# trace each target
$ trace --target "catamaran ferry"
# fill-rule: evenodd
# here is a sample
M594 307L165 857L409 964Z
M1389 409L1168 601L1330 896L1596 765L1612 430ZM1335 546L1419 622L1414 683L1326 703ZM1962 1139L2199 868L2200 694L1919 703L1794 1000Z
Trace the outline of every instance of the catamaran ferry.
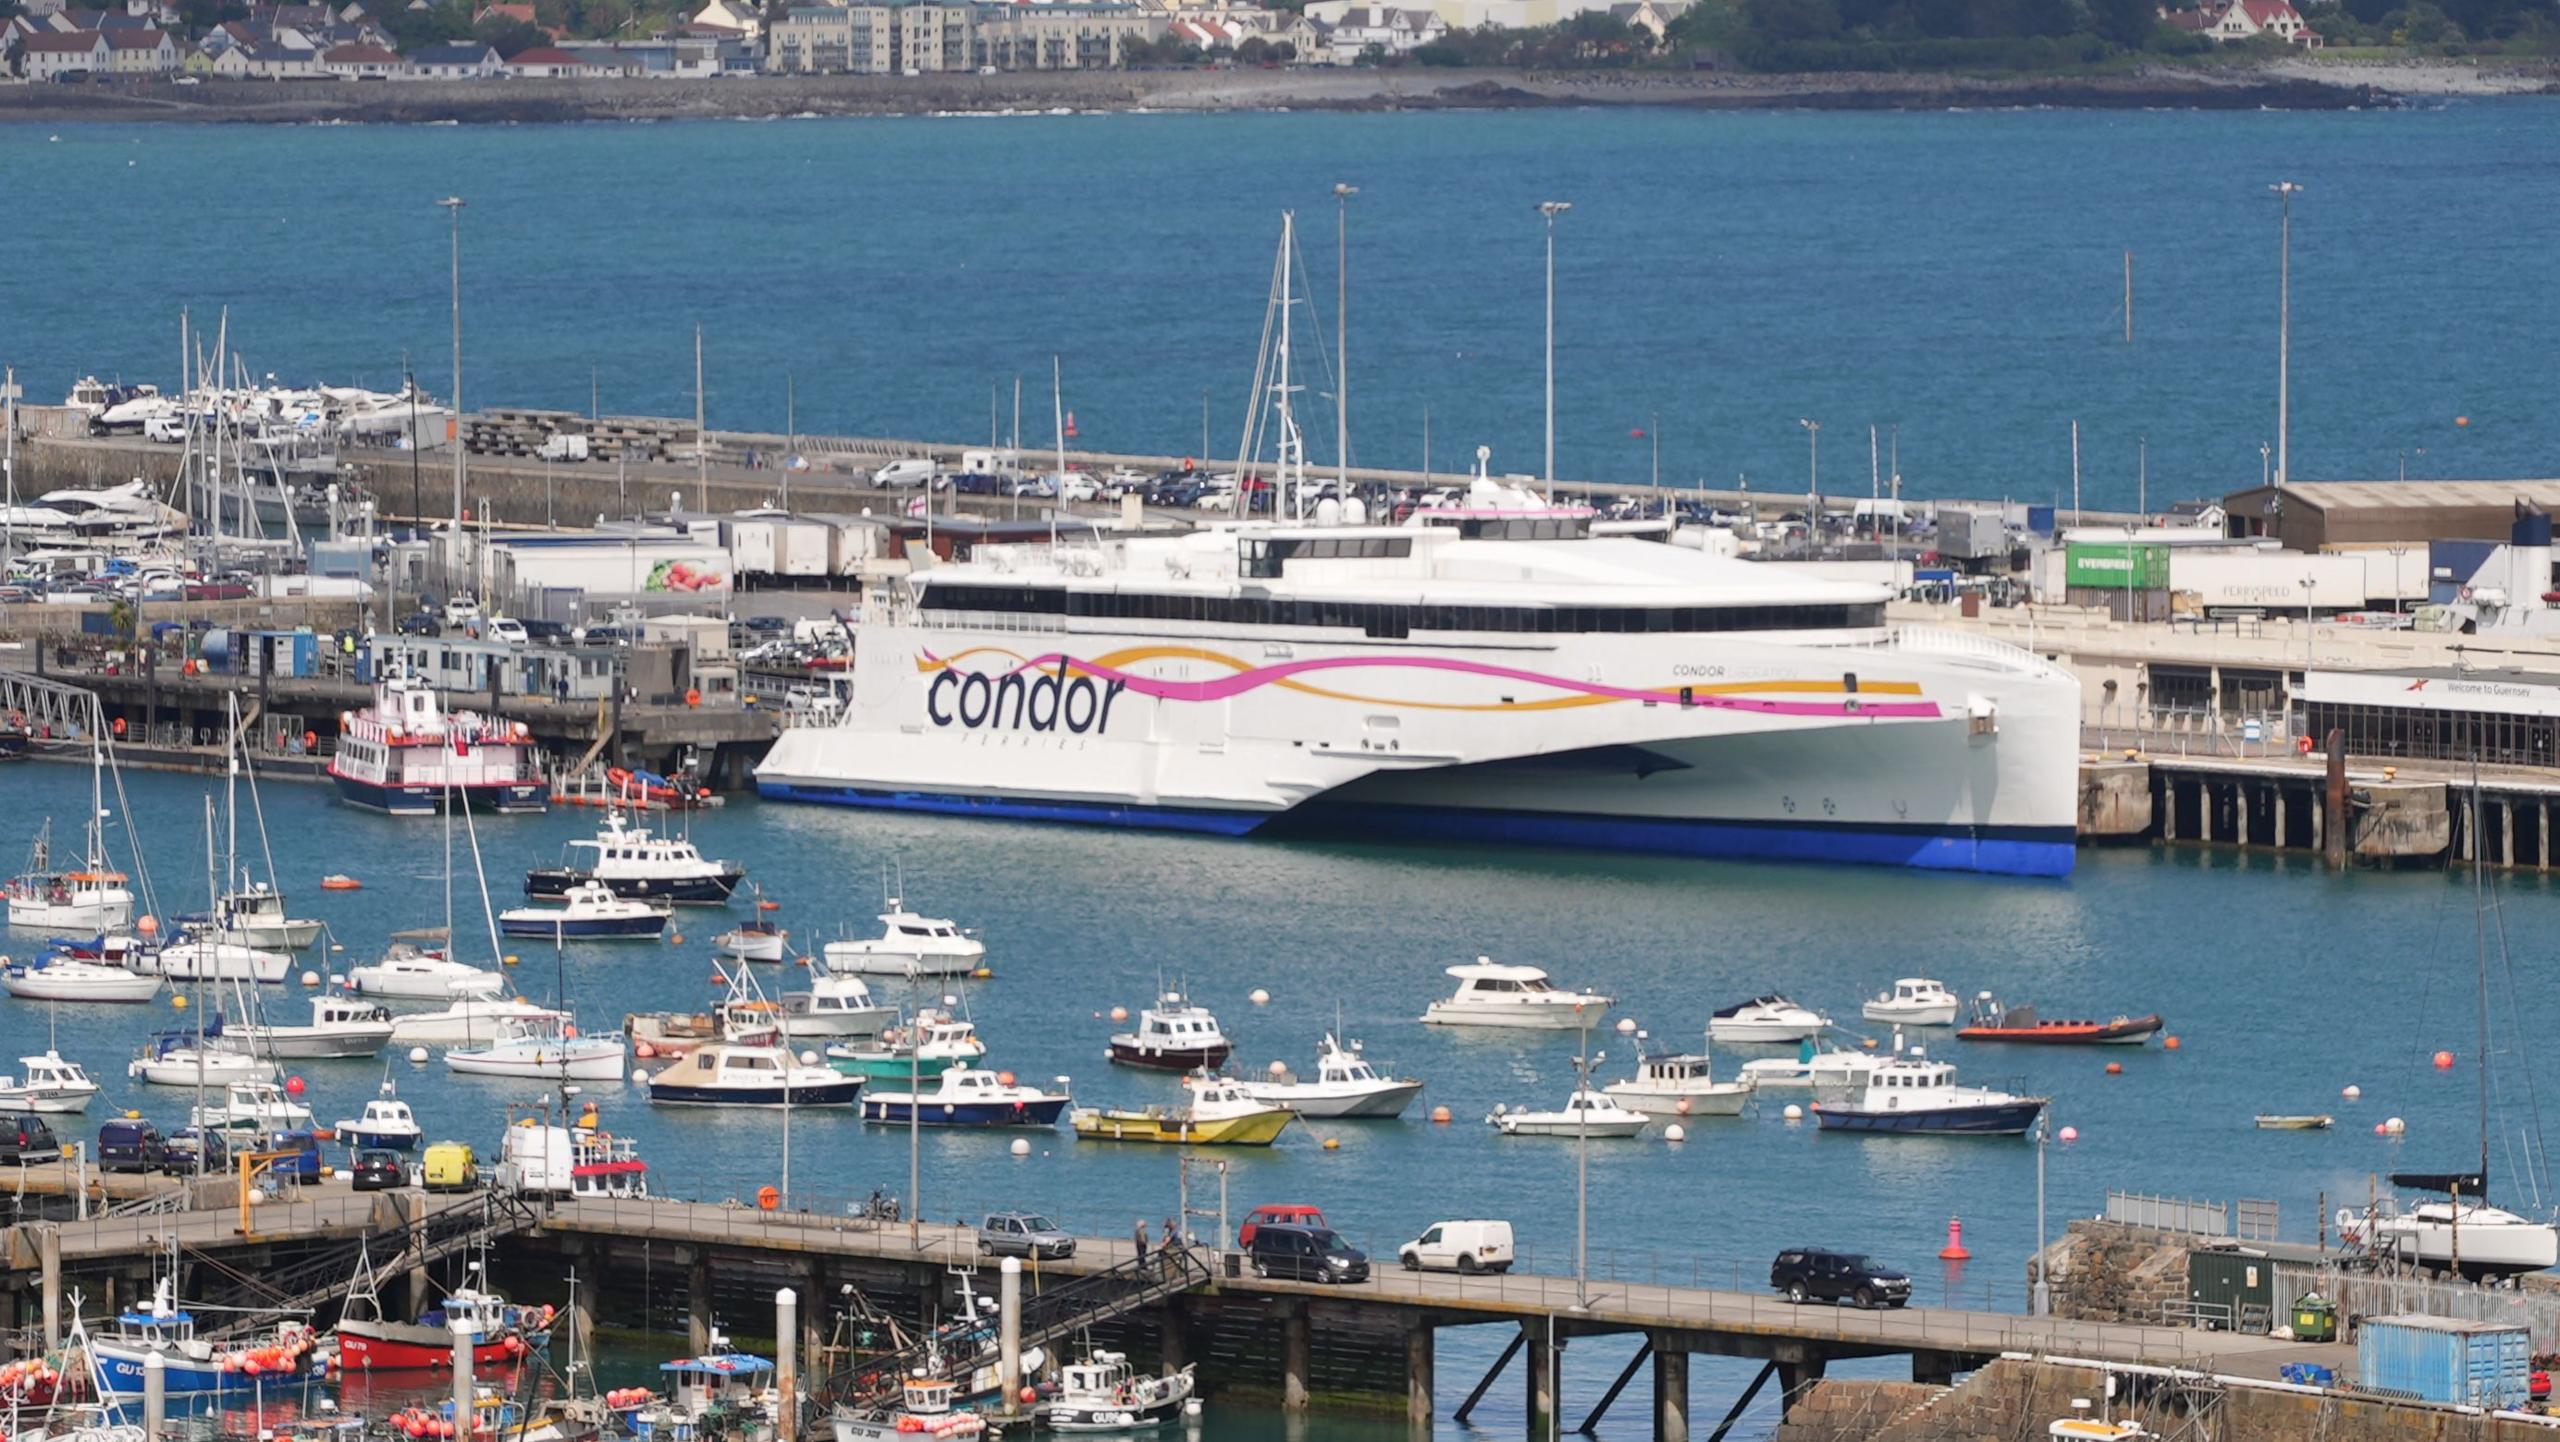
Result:
M980 547L966 563L928 568L866 595L848 705L785 730L756 776L772 799L1242 834L1295 830L2046 875L2067 874L2074 859L2078 683L2026 652L1966 635L1884 625L1887 588L1811 578L1621 528L1482 479L1462 504L1420 512L1406 525L1274 523L1230 523L1195 532Z
M395 665L376 681L373 705L341 716L341 731L328 771L342 798L356 805L396 815L436 815L450 793L478 809L508 813L545 811L548 792L538 770L535 743L526 724L466 711L445 712L432 686Z

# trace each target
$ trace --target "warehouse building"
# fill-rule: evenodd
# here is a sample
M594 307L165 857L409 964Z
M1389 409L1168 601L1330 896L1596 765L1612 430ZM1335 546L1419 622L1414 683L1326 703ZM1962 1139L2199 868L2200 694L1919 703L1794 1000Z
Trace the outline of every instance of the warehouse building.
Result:
M2256 487L2232 493L2224 499L2225 531L2233 538L2274 538L2291 550L2308 552L2358 547L2419 546L2439 540L2498 538L2507 534L2519 500L2544 511L2560 510L2560 479L2535 480L2301 481Z

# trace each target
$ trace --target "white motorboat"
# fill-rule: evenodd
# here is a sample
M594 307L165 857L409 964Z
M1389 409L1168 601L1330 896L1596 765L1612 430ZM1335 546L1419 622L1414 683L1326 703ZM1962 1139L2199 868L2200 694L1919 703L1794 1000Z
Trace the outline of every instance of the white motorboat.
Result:
M62 1058L57 1051L49 1050L40 1056L21 1056L22 1077L0 1076L0 1111L27 1110L43 1113L76 1113L84 1111L101 1089L77 1062Z
M655 835L647 829L632 828L619 809L610 812L594 838L571 842L562 866L529 870L524 891L532 897L560 896L579 881L595 881L608 887L616 896L691 905L725 905L744 876L743 868L732 862L705 858L690 840Z
M877 1036L896 1018L895 1009L877 1004L861 977L834 973L822 959L813 963L809 991L782 993L779 1026L785 1038L861 1038Z
M346 985L359 995L407 999L452 1000L467 998L496 998L505 988L504 980L498 973L455 960L439 949L424 949L396 935L392 945L378 961L348 970ZM417 939L443 939L441 928L406 934Z
M1657 1117L1737 1116L1755 1091L1754 1082L1748 1077L1722 1082L1714 1080L1711 1057L1706 1053L1643 1053L1646 1035L1638 1032L1639 1057L1634 1077L1605 1085L1602 1092L1620 1105Z
M264 1134L310 1128L314 1117L309 1108L287 1095L285 1088L271 1080L226 1082L223 1101L209 1106L189 1108L189 1124L198 1128Z
M254 949L293 952L304 950L316 941L324 925L316 919L296 919L288 916L284 896L269 883L245 880L235 889L220 896L212 913L179 917L180 922L218 934L225 939Z
M1596 1026L1615 1001L1606 995L1556 987L1544 970L1533 966L1500 964L1480 955L1475 962L1446 967L1446 973L1460 982L1453 996L1431 1003L1421 1019L1427 1024L1567 1030Z
M757 915L730 928L713 939L713 947L722 953L747 961L777 964L786 959L789 931L766 916L780 904L764 900L759 887L754 889Z
M1957 1083L1955 1068L1916 1049L1869 1071L1863 1092L1851 1101L1816 1101L1813 1111L1822 1130L1912 1135L2019 1136L2035 1124L2048 1099Z
M1841 1048L1820 1049L1809 1039L1799 1044L1797 1055L1791 1058L1767 1058L1744 1063L1737 1078L1760 1090L1809 1090L1823 1098L1850 1099L1864 1090L1869 1074L1886 1063L1887 1057L1875 1053Z
M402 1046L426 1044L485 1044L497 1040L510 1024L524 1021L566 1023L568 1014L517 998L465 997L435 1011L400 1014L392 1017L390 1043Z
M1795 1043L1817 1035L1831 1025L1829 1017L1773 993L1717 1010L1711 1019L1707 1033L1713 1041L1732 1043L1771 1044Z
M867 1090L860 1099L862 1119L872 1122L962 1127L1053 1127L1072 1100L1063 1077L1059 1079L1060 1091L1048 1092L1019 1083L1011 1072L997 1073L966 1066L955 1066L941 1072L930 1089Z
M1123 1353L1098 1349L1088 1353L1082 1362L1064 1365L1057 1395L1035 1409L1034 1422L1047 1430L1064 1433L1124 1432L1157 1427L1177 1417L1194 1392L1193 1368L1188 1366L1160 1375L1136 1375Z
M58 954L31 962L12 962L0 967L0 988L19 998L64 1002L144 1003L155 999L163 984L158 975L133 972L116 965Z
M1642 1132L1652 1119L1644 1113L1619 1106L1601 1092L1578 1088L1568 1099L1564 1107L1556 1110L1508 1109L1500 1106L1486 1120L1504 1135L1607 1139L1631 1138Z
M178 980L224 980L278 984L286 978L293 961L287 953L259 949L203 933L184 931L167 945L138 953L132 964L135 970Z
M1363 1055L1359 1041L1344 1046L1329 1032L1319 1044L1317 1071L1313 1079L1303 1079L1275 1060L1269 1080L1242 1079L1239 1083L1250 1096L1267 1104L1285 1107L1309 1118L1399 1118L1425 1087L1420 1079L1381 1077Z
M521 1018L502 1023L498 1037L485 1045L447 1050L444 1058L449 1069L459 1074L541 1079L590 1080L620 1080L626 1069L626 1044L620 1033L582 1034L564 1020Z
M220 1045L218 1032L208 1032L200 1044L191 1032L169 1032L158 1035L128 1066L128 1076L155 1085L175 1087L219 1087L238 1081L270 1080L278 1070L270 1061L240 1051L227 1049Z
M911 978L971 975L985 964L986 945L949 919L924 916L907 909L899 898L893 897L879 919L884 929L878 938L831 941L822 950L826 960L835 970L869 975Z
M380 1004L352 998L321 995L310 997L312 1022L302 1025L249 1024L237 1028L237 1034L255 1051L280 1059L333 1059L372 1056L393 1038L394 1026L390 1012Z
M338 1137L352 1148L383 1148L406 1151L415 1149L422 1140L423 1132L409 1103L397 1098L393 1083L386 1076L380 1096L368 1101L359 1118L338 1121L335 1128Z
M669 909L644 900L620 898L601 882L585 881L572 884L558 898L559 904L511 908L497 913L498 928L507 936L547 939L557 944L570 940L657 940L664 934L671 916Z
M652 1103L664 1105L755 1107L852 1105L864 1085L862 1078L846 1075L831 1067L801 1062L785 1047L713 1042L693 1048L672 1065L646 1078L642 1085Z
M1142 1009L1133 1030L1112 1035L1107 1053L1109 1060L1122 1065L1183 1073L1223 1068L1234 1049L1213 1012L1176 992L1166 992L1150 1007Z
M69 869L56 868L52 852L49 820L38 830L27 870L1 887L9 926L65 933L98 933L126 926L133 920L135 899L124 874L111 868L105 855L104 753L101 741L92 736L92 796L83 864Z
M1862 1004L1862 1015L1866 1020L1904 1026L1949 1026L1955 1023L1962 1010L1962 1000L1939 981L1923 978L1903 978L1896 981L1891 992L1878 995Z

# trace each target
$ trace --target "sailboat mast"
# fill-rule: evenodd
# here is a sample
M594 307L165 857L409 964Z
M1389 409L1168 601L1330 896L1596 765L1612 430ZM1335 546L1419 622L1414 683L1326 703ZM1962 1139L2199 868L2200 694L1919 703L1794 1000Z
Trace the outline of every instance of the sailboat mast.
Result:
M2480 841L2481 791L2475 752L2469 822L2471 828L2475 898L2476 1041L2475 1070L2478 1076L2477 1110L2480 1157L2481 1196L2475 1202L2486 1201L2489 1152L2488 1010L2489 998L2486 952L2487 887L2484 849Z
M1281 488L1280 495L1288 499L1293 519L1304 520L1300 488L1293 484L1292 465L1298 445L1297 426L1294 417L1291 380L1292 312L1294 305L1294 211L1284 211L1281 256L1280 314L1277 341L1275 386L1280 429L1276 482ZM1249 518L1251 497L1244 491L1250 477L1239 477L1238 518Z

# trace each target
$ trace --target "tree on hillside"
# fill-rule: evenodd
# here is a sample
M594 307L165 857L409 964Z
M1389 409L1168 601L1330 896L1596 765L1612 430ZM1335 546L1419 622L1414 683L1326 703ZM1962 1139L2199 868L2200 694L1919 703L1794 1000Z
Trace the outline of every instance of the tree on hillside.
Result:
M2139 49L2149 41L2160 22L2152 0L2087 0L2092 31L2116 44L2131 49Z
M509 17L491 16L474 26L471 32L473 38L496 49L502 59L512 60L518 54L550 43L548 35L536 26Z

